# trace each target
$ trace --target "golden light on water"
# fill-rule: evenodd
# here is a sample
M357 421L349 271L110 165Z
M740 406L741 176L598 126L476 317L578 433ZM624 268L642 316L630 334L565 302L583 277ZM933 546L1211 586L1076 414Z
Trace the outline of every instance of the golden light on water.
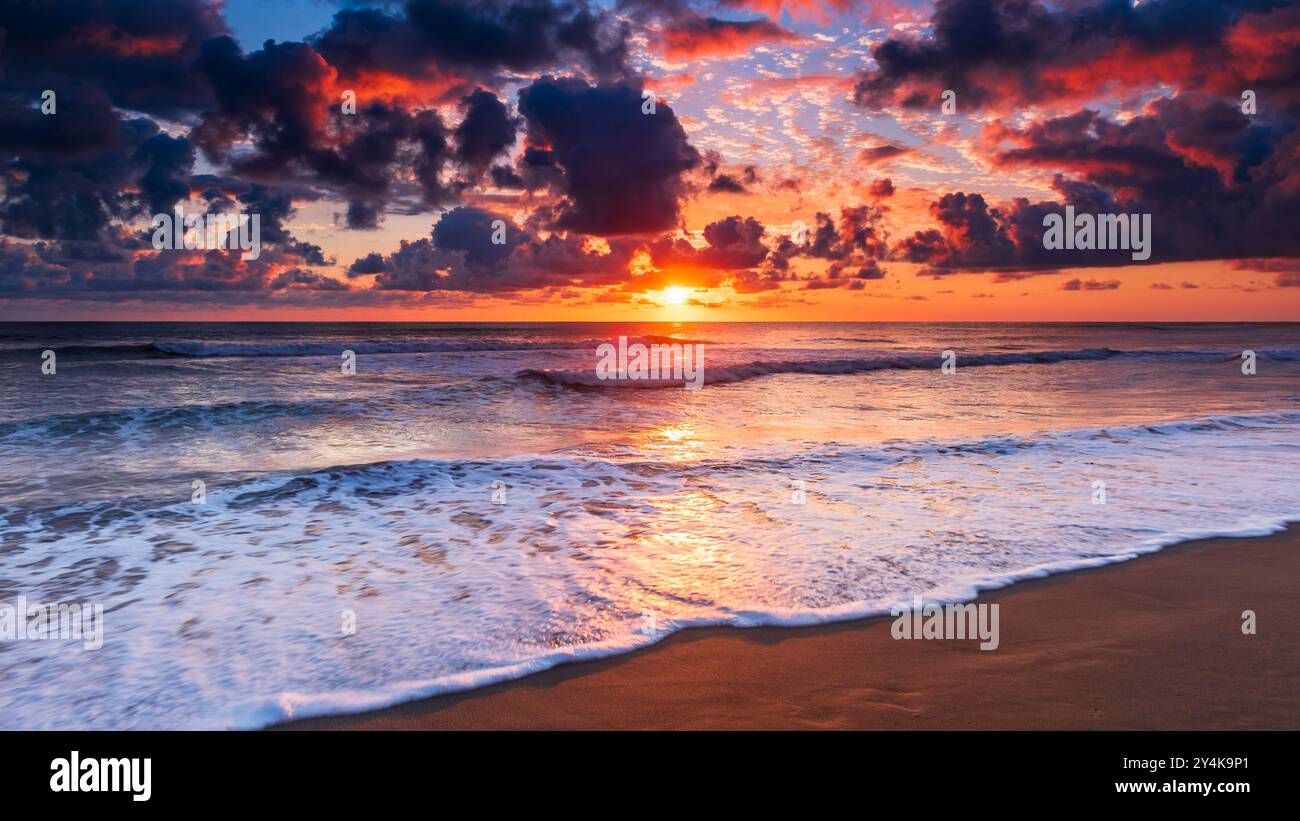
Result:
M663 438L668 440L673 443L680 443L685 441L694 437L694 430L692 426L688 425L676 425L662 428L658 430L658 434Z
M698 458L703 444L699 439L695 426L686 422L645 431L643 446L671 460L682 461Z

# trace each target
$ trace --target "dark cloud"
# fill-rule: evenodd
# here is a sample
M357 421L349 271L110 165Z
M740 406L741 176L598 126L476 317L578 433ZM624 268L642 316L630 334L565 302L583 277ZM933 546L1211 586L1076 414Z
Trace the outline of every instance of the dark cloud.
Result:
M51 88L61 97L70 84L80 81L93 83L119 108L161 116L178 117L205 108L212 100L204 78L194 70L194 62L203 41L228 32L217 5L201 0L144 0L140 2L104 2L100 0L49 0L45 2L7 2L0 5L0 88L29 94ZM60 105L69 115L78 111L60 101Z
M863 280L870 280L883 279L888 272L882 268L874 258L858 269L852 276L854 279Z
M1245 87L1294 102L1300 85L1300 54L1285 32L1294 30L1300 19L1294 4L1272 0L1147 0L1139 4L1099 0L1049 4L1032 0L938 0L924 34L896 33L871 50L875 67L861 75L853 94L858 103L874 109L892 105L938 110L943 89L956 91L958 111L989 107L1006 110L1031 104L1093 99L1104 89L1130 90L1165 82L1186 90L1205 90L1238 98Z
M914 150L905 146L889 145L883 145L875 147L865 148L860 151L858 155L859 160L864 164L871 165L895 159L910 153Z
M980 194L949 193L930 207L938 225L905 238L894 251L899 258L926 264L925 274L962 270L1049 270L1067 267L1131 265L1136 261L1126 250L1049 250L1044 247L1044 218L1072 206L1077 214L1151 214L1151 263L1262 257L1294 258L1300 255L1300 235L1290 227L1300 209L1300 133L1291 123L1255 121L1230 104L1203 95L1185 94L1153 100L1142 114L1120 123L1091 110L1034 122L1019 130L996 123L986 129L984 141L995 167L1062 169L1075 176L1057 173L1052 180L1060 201L1033 202L1021 197L1002 207L990 207Z
M349 291L348 284L316 272L299 268L292 268L279 274L270 281L269 288L273 290L298 289L316 291Z
M724 172L721 152L711 150L704 152L702 161L697 170L709 181L704 189L711 193L750 193L751 189L759 183L758 168L754 165L747 165L735 170Z
M579 79L543 77L519 92L519 110L525 119L531 150L524 154L521 177L548 181L560 196L555 218L555 228L603 236L641 234L669 229L678 224L680 201L687 191L683 175L701 163L700 155L690 144L672 109L660 100L652 113L643 113L641 86L629 82L592 86Z
M768 257L769 249L763 242L765 227L752 217L731 216L707 225L702 233L707 244L698 249L684 239L661 238L650 245L650 252L655 265L661 267L679 266L717 270L734 270L756 268Z
M257 261L243 261L238 250L155 251L150 248L131 247L124 237L112 242L61 241L24 244L0 239L0 292L10 298L57 298L87 300L114 298L169 300L202 293L237 292L254 297L281 290L308 291L347 291L347 284L301 267L307 262L291 248L264 247Z
M323 57L347 79L384 74L423 81L454 76L486 80L503 71L525 72L578 63L598 77L615 77L626 73L628 31L624 25L604 11L594 9L580 0L409 0L398 13L375 9L345 9L337 13L330 27L312 41Z
M791 261L800 257L827 261L825 276L808 279L805 288L812 289L839 287L861 288L863 280L882 279L887 273L878 263L888 258L890 251L889 235L884 226L885 207L875 205L861 205L841 208L838 224L828 213L820 212L815 215L815 225L809 229L802 242L796 241L796 237L783 237L776 245L766 263L765 270L769 275L788 275ZM849 285L854 280L858 285Z
M831 261L836 269L855 264L862 265L868 260L885 259L888 253L888 234L883 225L885 210L872 204L841 208L838 225L828 213L820 212L815 215L815 222L802 245L787 237L778 245L775 256L788 260L797 257L806 257Z
M273 182L295 181L322 187L348 202L347 219L350 228L375 228L387 203L401 193L395 183L409 174L418 184L418 197L425 205L437 206L455 198L440 176L449 152L447 133L435 109L412 111L378 100L362 105L354 115L344 114L332 88L331 69L307 43L268 43L261 49L245 56L231 38L218 38L203 44L199 63L215 90L219 106L206 114L192 135L209 159L228 162L234 172L249 179ZM468 140L480 136L470 131L463 146L469 155L480 156L482 149ZM253 151L231 153L232 144L251 139Z
M805 280L805 290L817 290L839 288L854 290L864 290L866 281L884 279L888 272L874 259L868 259L864 264L851 266L847 263L837 262L830 265L824 277L810 277Z
M747 193L747 189L737 180L729 174L720 174L711 181L708 186L709 191L715 193Z
M188 198L190 191L190 174L195 158L195 151L189 140L183 137L172 137L166 134L157 134L144 141L138 150L136 159L146 170L139 180L141 192L151 213L161 213L172 209L176 203Z
M940 226L917 234L901 242L901 256L909 262L924 263L934 269L957 267L990 267L1004 264L1015 254L1016 246L1008 231L1005 217L999 209L989 207L981 195L958 192L945 195L930 205L930 213Z
M347 290L336 280L305 268L334 264L317 245L296 239L284 224L294 216L293 191L228 180L204 178L208 214L254 213L259 218L259 244L257 258L244 259L240 250L154 250L151 226L135 230L121 219L171 212L175 206L196 214L182 200L191 154L186 140L157 133L153 122L136 119L121 125L137 137L131 153L112 152L61 165L50 182L33 183L46 172L30 178L18 197L12 190L6 200L4 233L39 240L25 244L0 239L0 290L9 296L102 299L109 294L132 298L162 299L188 293ZM139 194L104 200L104 193L138 174Z
M0 173L5 192L0 204L0 232L14 237L89 240L106 239L114 222L135 219L169 208L187 194L193 151L187 139L165 136L154 122L145 118L125 119L113 110L107 96L92 86L77 84L65 90L61 102L63 114L44 115L16 95L0 94Z
M732 272L729 282L732 289L738 294L752 294L780 290L782 282L788 281L793 277L781 271L770 269L762 270L748 270L736 272Z
M236 197L241 211L259 216L261 242L270 248L283 251L294 256L302 265L324 265L332 262L325 259L322 250L319 246L297 240L285 226L295 213L292 191L255 184Z
M1114 290L1120 288L1122 284L1120 280L1107 280L1103 281L1093 280L1082 280L1075 278L1062 283L1061 290L1068 291L1095 291Z
M103 234L110 225L166 209L191 192L195 149L240 181L306 189L344 200L348 228L375 228L389 209L414 210L453 203L513 142L518 121L490 91L477 89L463 97L463 122L449 135L433 109L412 110L395 100L391 76L411 81L397 92L420 88L426 80L441 96L475 76L494 80L497 73L580 63L596 77L625 74L625 25L579 0L523 0L519 2L412 0L397 11L344 9L322 35L311 42L267 43L247 55L230 36L216 5L196 0L141 0L137 2L58 1L39 4L6 4L0 8L0 162L4 162L3 230L12 236L86 239ZM187 137L168 135L148 120L121 115L120 108L197 123ZM355 82L361 106L354 115L344 115L339 104L343 80ZM60 115L40 117L33 108L44 88L57 90ZM453 159L463 171L463 179L448 179L446 165Z
M500 293L579 284L585 286L614 284L626 277L628 263L637 246L633 243L612 241L608 252L587 245L580 237L553 235L541 240L502 216L470 205L447 211L435 225L430 237L412 241L402 241L398 250L385 256L374 253L353 262L348 276L376 275L375 287L384 290L427 291L460 291Z
M455 157L467 170L467 178L472 182L481 177L493 160L514 143L520 119L511 116L505 104L494 94L483 89L479 89L461 99L461 109L464 117L455 130Z

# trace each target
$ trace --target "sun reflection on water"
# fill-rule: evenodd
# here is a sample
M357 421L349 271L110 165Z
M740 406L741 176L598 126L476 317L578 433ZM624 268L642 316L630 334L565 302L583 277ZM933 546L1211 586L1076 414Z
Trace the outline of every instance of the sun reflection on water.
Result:
M689 423L678 423L647 430L640 445L646 450L666 459L674 461L687 461L699 458L704 446L694 425Z

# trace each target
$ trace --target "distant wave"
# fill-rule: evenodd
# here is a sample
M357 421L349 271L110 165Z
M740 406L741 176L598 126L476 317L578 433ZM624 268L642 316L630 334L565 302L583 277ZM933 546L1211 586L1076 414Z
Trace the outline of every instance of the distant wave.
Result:
M384 354L494 351L565 350L594 349L602 344L615 342L612 338L537 341L498 339L444 341L434 340L348 340L340 338L336 341L262 342L155 341L147 344L105 345L73 345L49 348L59 356L77 359L187 357L191 358L250 357L337 356L345 349L359 354ZM683 339L662 335L629 336L629 341L650 344L705 344L705 340ZM38 358L45 348L0 350L0 358L11 359Z
M938 353L899 353L862 358L782 361L763 361L712 367L704 365L704 384L729 384L777 374L846 375L883 370L915 370L938 369L942 361ZM957 354L957 368L1036 364L1051 364L1070 361L1106 360L1120 358L1215 362L1239 358L1240 351L1156 350L1124 351L1107 348L1007 353ZM515 380L522 382L539 382L578 388L655 388L682 387L681 379L619 380L600 379L594 371L572 371L525 369L516 373ZM1300 361L1300 351L1257 351L1261 358L1282 361Z
M233 424L246 424L292 417L302 417L338 408L341 403L320 400L291 402L258 400L247 400L209 404L187 404L168 407L146 407L52 415L33 419L0 423L0 441L40 441L48 444L55 439L77 438L91 436L123 436L146 430L153 432L187 429L211 429Z
M338 490L381 498L451 484L487 487L492 479L505 478L512 487L539 485L549 489L556 477L591 479L600 487L613 474L643 481L675 477L713 477L747 472L764 475L783 475L801 472L807 464L849 466L862 460L883 466L909 462L919 457L928 461L963 455L1008 456L1089 445L1133 453L1132 447L1159 446L1157 440L1193 437L1208 433L1244 433L1274 429L1292 429L1300 425L1300 411L1279 411L1198 416L1149 423L1067 429L955 439L929 438L911 441L847 446L828 444L794 454L787 453L692 461L618 460L561 454L477 459L412 458L336 464L303 470L276 471L244 479L226 489L223 502L235 511L280 504L296 498L333 499ZM232 405L198 406L185 412L191 419L229 413L266 413L301 409L267 401L251 411ZM152 408L120 413L137 424L157 412ZM175 503L172 499L135 498L135 502L143 508ZM46 419L72 422L90 414ZM57 514L81 508L75 505L44 512Z
M166 352L160 350L150 343L140 344L108 345L75 345L28 348L9 348L0 350L0 359L6 360L39 359L44 350L52 350L60 357L83 359L88 358L150 358L167 356Z
M403 341L361 341L355 342L344 340L328 343L317 342L259 343L154 342L153 347L164 353L180 356L203 357L314 356L336 356L344 350L351 350L358 354L465 352L499 352L539 350L574 350L593 349L612 340L605 338L574 340L532 341L497 339L450 341L421 340ZM628 338L633 342L668 344L685 344L701 342L658 335Z
M382 354L528 350L577 349L596 346L599 342L576 341L572 342L532 342L496 340L441 342L428 340L359 342L340 340L334 343L310 342L296 342L258 343L154 342L153 347L166 354L191 357L266 357L289 356L337 356L345 350L350 350L358 354Z
M1300 410L1185 417L1153 423L1065 429L1012 435L993 435L958 440L924 439L899 444L889 443L849 446L823 445L811 451L770 458L751 456L739 459L707 459L691 462L639 460L611 462L601 458L558 455L466 460L422 458L341 464L255 480L248 485L258 488L235 497L241 507L266 498L280 499L327 484L323 481L345 482L363 479L407 487L418 480L455 474L463 477L477 471L486 471L485 476L497 476L503 467L510 467L543 481L557 472L578 473L588 470L621 470L643 477L665 474L696 474L710 476L739 468L777 474L793 469L796 464L854 459L898 461L901 455L930 457L964 453L1007 454L1020 450L1058 447L1064 444L1083 441L1115 442L1123 439L1142 440L1154 436L1176 436L1219 431L1248 431L1269 428L1290 428L1300 425Z

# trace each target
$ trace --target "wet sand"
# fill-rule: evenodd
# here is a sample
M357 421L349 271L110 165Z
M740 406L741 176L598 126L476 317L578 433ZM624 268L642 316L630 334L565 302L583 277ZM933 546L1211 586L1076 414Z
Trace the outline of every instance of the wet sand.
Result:
M1260 538L1219 538L1190 542L1127 562L1024 582L981 595L977 602L1000 605L1000 647L981 652L976 641L894 640L889 617L810 628L714 628L683 631L652 647L612 659L572 664L476 691L421 700L363 714L306 719L276 726L280 729L1300 729L1300 527ZM1257 613L1257 635L1243 635L1243 610Z

